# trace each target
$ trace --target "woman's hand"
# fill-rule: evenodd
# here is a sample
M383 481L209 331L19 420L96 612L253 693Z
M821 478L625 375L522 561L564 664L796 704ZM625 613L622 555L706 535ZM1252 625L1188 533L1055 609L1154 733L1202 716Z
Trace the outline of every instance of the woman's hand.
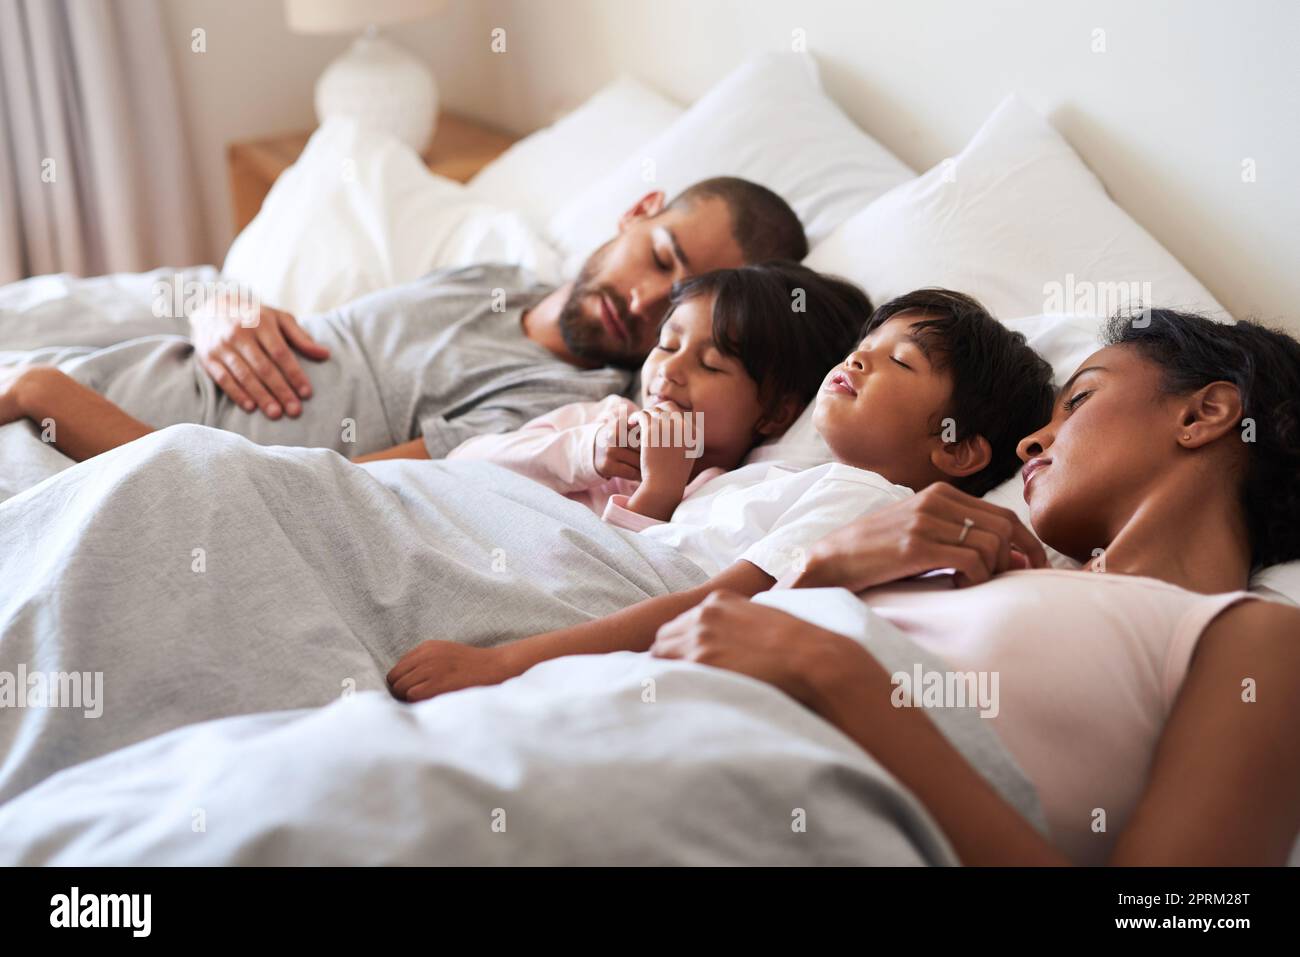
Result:
M938 483L901 502L861 518L826 537L812 547L805 570L795 583L795 587L843 587L856 592L873 586L941 568L956 568L959 585L979 584L1008 569L1046 566L1046 553L1041 543L1013 512L963 492L946 483ZM972 524L962 538L967 518Z
M679 658L741 673L779 688L845 734L911 791L930 812L963 863L981 865L1037 865L1065 863L1064 857L1021 817L955 749L921 708L899 708L892 702L892 678L874 657L855 641L729 593L719 593L661 628L651 651L655 656Z
M402 656L387 676L392 694L400 700L415 702L469 687L497 684L517 675L521 671L515 665L507 647L493 648L480 648L447 641L430 640L422 643Z
M852 683L859 672L866 677L874 663L862 646L844 636L817 627L777 609L755 603L732 592L719 591L709 596L705 601L661 627L650 650L653 656L686 660L743 674L774 686L814 711L821 711L832 684Z

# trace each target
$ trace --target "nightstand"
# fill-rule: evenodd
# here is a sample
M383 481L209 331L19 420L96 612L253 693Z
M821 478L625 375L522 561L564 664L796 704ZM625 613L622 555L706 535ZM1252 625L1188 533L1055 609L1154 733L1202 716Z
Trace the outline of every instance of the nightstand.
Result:
M233 143L228 146L227 155L236 232L241 231L256 214L275 180L301 153L313 131L302 131L263 139ZM433 143L424 158L427 166L435 173L460 182L466 182L514 142L514 138L466 117L444 111L439 117Z

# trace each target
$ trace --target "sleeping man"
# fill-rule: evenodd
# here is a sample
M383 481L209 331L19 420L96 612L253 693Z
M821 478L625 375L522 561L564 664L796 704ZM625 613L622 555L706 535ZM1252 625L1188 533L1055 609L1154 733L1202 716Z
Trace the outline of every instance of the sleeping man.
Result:
M775 258L802 260L808 245L798 217L778 195L744 179L724 177L697 182L668 203L660 190L646 194L622 215L616 236L590 256L576 280L552 290L515 266L485 265L439 271L413 283L370 295L302 322L274 309L262 309L252 325L217 307L192 317L192 336L150 336L102 348L53 348L0 356L0 423L27 416L62 453L79 461L171 424L196 423L234 431L262 444L327 447L353 458L441 457L474 434L506 431L566 403L597 400L627 389L632 375L654 345L673 283L695 274ZM315 361L310 382L294 352Z

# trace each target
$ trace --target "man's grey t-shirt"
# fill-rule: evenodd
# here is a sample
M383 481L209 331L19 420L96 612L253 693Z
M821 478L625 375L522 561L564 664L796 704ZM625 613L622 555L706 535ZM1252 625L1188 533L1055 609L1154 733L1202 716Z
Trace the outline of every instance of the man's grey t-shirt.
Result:
M596 400L627 389L631 373L610 368L582 370L563 361L524 335L521 314L551 291L515 266L481 265L434 272L418 281L363 297L333 311L299 320L312 337L332 350L329 361L300 360L314 388L298 419L270 420L259 412L245 413L217 388L198 362L187 337L160 336L131 340L100 350L43 350L27 354L27 361L57 361L67 372L155 428L188 421L237 432L259 443L327 447L353 458L423 436L429 454L438 459L475 434L514 430L528 420L570 402Z

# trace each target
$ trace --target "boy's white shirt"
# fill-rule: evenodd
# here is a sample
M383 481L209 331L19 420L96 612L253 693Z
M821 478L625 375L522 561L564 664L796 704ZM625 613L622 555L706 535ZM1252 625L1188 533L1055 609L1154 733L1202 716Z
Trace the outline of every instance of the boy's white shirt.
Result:
M807 468L771 463L753 463L719 476L702 485L678 506L670 522L649 525L637 533L677 548L712 577L740 559L751 562L778 581L801 569L811 546L827 534L860 517L913 495L912 489L892 483L876 473L834 462Z

